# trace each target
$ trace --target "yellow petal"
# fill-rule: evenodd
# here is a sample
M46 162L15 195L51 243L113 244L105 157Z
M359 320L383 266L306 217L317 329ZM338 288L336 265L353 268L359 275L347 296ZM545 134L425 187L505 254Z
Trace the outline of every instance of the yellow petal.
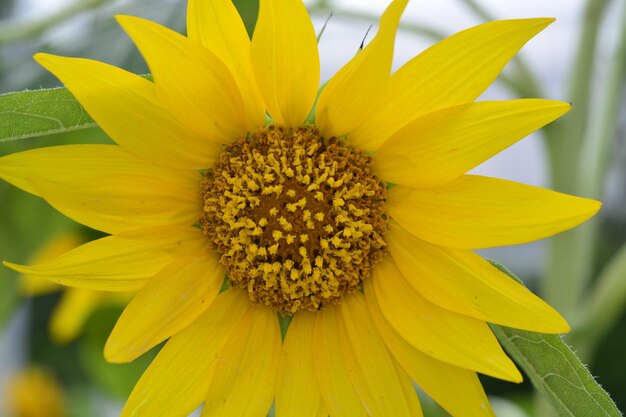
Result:
M206 239L201 230L193 227L158 227L137 230L103 238L89 242L53 260L34 266L25 266L4 262L5 265L21 273L44 277L63 285L103 291L127 291L140 289L145 283L146 279L153 276L166 265L184 253L201 249L206 245Z
M314 329L313 352L314 366L319 388L321 392L325 408L332 417L364 417L368 415L353 385L342 350L340 339L339 316L338 307L333 305L327 305L322 312L317 313Z
M249 302L244 291L236 290L228 290L220 295L204 314L191 325L170 339L144 373L133 390L122 412L121 417L187 417L203 400L210 387L212 372L217 356L247 310Z
M539 18L495 21L483 24L460 32L436 44L415 57L392 75L384 106L350 136L351 141L358 147L369 150L375 150L390 136L405 125L421 115L439 109L473 101L492 83L505 65L526 42L551 23L554 19Z
M396 264L404 277L414 289L431 302L454 312L505 326L545 333L564 333L569 331L569 327L564 319L557 312L527 289L504 274L479 256L470 251L444 248L429 244L413 236L392 220L386 240Z
M388 257L375 268L372 278L373 283L366 289L366 293L373 290L383 314L396 331L411 345L434 358L447 363L480 372L498 378L518 382L522 380L521 375L512 362L503 351L486 323L475 319L454 313L436 306L419 295L402 277L393 261Z
M465 175L445 185L432 189L413 189L401 186L393 187L388 194L388 210L390 215L403 227L414 235L433 244L455 248L474 249L525 243L544 238L574 227L591 217L599 210L601 203L596 201L563 194L545 189L504 180L472 175Z
M292 127L296 127L302 124L311 110L317 94L320 75L320 68L315 29L301 0L261 0L258 19L252 41L252 60L257 80L271 116L277 124Z
M388 87L394 48L395 37L400 18L403 12L408 0L394 0L383 14L377 35L372 41L338 72L332 77L323 90L316 106L315 122L325 137L342 136L349 133L362 124L370 117L385 96Z
M151 278L123 311L109 337L104 349L104 356L108 362L117 363L130 362L164 340L188 326L209 307L217 295L224 279L225 272L214 254L204 250L198 253L182 256L163 268L158 274Z
M453 416L482 417L495 417L479 380L475 372L454 366L437 360L415 348L402 338L392 327L382 313L373 288L372 280L365 280L365 296L370 313L381 335L387 346L401 366L420 387L434 400Z
M68 145L44 148L40 148L13 154L0 158L0 178L28 192L43 198L59 211L74 220L95 229L110 233L116 233L141 227L174 224L192 225L201 213L200 186L201 176L195 171L172 170L145 162L127 153L117 146L109 145Z
M182 169L201 169L211 166L221 151L219 143L204 138L185 127L159 104L155 86L152 82L113 66L91 60L76 58L69 58L37 53L34 57L36 61L60 79L103 130L115 141L126 150L139 157L159 165Z
M281 333L276 312L265 306L252 305L218 355L216 366L201 416L206 417L238 416L263 417L267 415L275 395L276 377L280 359L281 343Z
M66 233L51 240L29 260L29 264L39 264L53 259L80 245L84 240L76 233ZM62 288L45 278L46 277L26 275L21 275L19 281L20 290L23 294L30 295L41 295L57 291Z
M322 399L315 374L313 362L313 333L316 314L305 311L294 314L285 338L282 350L275 401L277 417L325 417L329 414L324 410Z
M102 300L103 293L97 291L82 289L72 288L66 290L54 310L49 325L50 334L53 340L57 343L64 344L73 341L80 333L86 321Z
M188 37L199 42L221 59L228 68L236 81L245 104L249 130L265 124L265 108L253 71L251 56L250 40L239 14L231 0L189 0L187 10L187 27Z
M397 184L420 188L438 186L451 181L538 129L559 117L571 108L569 104L555 101L535 99L515 100L471 103L443 109L423 116L411 122L397 132L381 146L374 158L376 173L387 181Z
M344 298L339 306L341 322L339 326L340 332L339 336L347 365L347 369L365 407L371 416L380 416L409 417L415 414L407 400L403 395L397 395L405 390L396 370L394 362L376 328L367 309L364 298L361 293L350 296Z
M137 46L153 74L157 92L164 107L188 127L200 134L207 140L227 144L246 135L247 128L245 111L241 94L233 77L225 64L214 54L199 44L177 33L150 21L130 16L117 16L118 21Z
M402 385L402 389L404 396L404 398L409 406L410 412L410 416L415 417L423 417L422 411L419 398L415 387L412 380L404 369L402 369L401 365L394 359L394 363L397 375Z

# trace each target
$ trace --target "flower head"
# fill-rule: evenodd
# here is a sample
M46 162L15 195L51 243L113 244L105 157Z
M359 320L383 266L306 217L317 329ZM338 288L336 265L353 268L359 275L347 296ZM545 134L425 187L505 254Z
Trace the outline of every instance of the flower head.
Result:
M490 331L487 322L555 334L569 329L562 316L471 250L527 242L549 236L579 224L599 210L597 202L498 179L465 174L470 169L568 111L569 104L539 99L474 102L523 44L549 24L552 19L525 19L492 22L463 31L426 50L392 74L391 65L396 30L407 0L394 0L383 14L377 36L326 84L317 101L319 62L314 29L301 0L262 0L256 29L251 42L230 0L189 1L187 38L144 19L122 16L117 18L147 60L154 82L99 62L38 54L35 59L58 76L117 145L77 145L39 149L0 158L0 177L43 198L67 216L112 235L84 245L48 263L30 267L6 263L16 270L47 276L62 284L111 291L140 290L121 316L104 349L109 361L126 362L170 338L138 383L124 409L123 416L185 416L204 401L203 416L264 416L274 400L277 416L420 416L421 412L411 379L454 416L493 416L475 372L517 382L522 377ZM292 316L283 341L278 316ZM226 274L228 289L220 291Z

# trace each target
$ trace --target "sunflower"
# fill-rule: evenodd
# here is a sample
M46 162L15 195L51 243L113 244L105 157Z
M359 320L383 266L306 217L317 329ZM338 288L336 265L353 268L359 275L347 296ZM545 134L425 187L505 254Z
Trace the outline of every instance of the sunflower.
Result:
M204 401L202 416L265 416L274 401L277 417L421 416L413 381L454 416L493 416L476 372L518 383L523 378L490 331L487 322L545 333L568 332L569 326L557 312L471 250L530 242L578 225L600 209L597 202L498 179L466 174L470 169L568 111L569 104L539 99L473 102L497 76L509 59L553 19L527 19L490 22L459 33L424 51L392 74L391 67L396 31L407 0L394 0L382 15L377 36L329 80L318 97L319 63L315 31L301 0L261 0L257 26L251 42L230 0L189 0L187 37L140 18L119 16L117 20L134 41L150 68L154 82L100 62L38 54L34 58L63 82L117 145L73 145L37 149L0 158L0 177L27 191L42 197L63 214L111 235L73 250L51 262L30 267L5 263L15 270L48 277L65 285L112 291L139 290L120 317L105 347L105 357L112 362L128 362L169 338L128 399L122 416L186 416ZM291 319L283 338L280 328Z

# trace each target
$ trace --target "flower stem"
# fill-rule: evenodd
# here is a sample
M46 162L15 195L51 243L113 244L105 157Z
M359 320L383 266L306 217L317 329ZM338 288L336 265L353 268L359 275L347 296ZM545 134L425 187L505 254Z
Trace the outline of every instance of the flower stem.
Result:
M583 196L602 200L606 175L611 162L617 130L617 120L626 78L626 5L622 3L622 13L619 36L617 46L609 68L603 93L603 102L598 106L594 106L595 110L582 145L582 151L580 160L581 172L579 179L579 193ZM582 294L591 278L599 224L599 218L594 218L575 230L574 236L577 240L576 251L572 255L573 269L576 273L572 277L573 290Z
M580 150L587 125L594 61L596 50L598 33L604 11L607 5L607 0L589 0L585 8L583 31L582 31L570 86L569 100L573 103L573 108L566 117L559 132L547 141L549 155L552 166L552 186L559 191L572 193L576 191L577 177L576 173L577 169L575 162L579 160Z
M593 68L599 27L607 4L607 0L589 0L585 9L584 24L574 68L569 97L573 104L573 109L560 124L546 131L546 143L550 163L552 187L561 192L578 193L579 164L583 139L587 125ZM551 251L542 293L547 300L568 318L572 318L575 313L582 289L579 282L572 284L571 279L577 272L572 261L577 245L576 231L570 231L554 237L551 241Z
M591 358L603 336L611 329L626 308L626 243L601 272L591 294L585 299L582 309L585 313L580 319L572 334L567 338L577 349L582 359L587 361Z

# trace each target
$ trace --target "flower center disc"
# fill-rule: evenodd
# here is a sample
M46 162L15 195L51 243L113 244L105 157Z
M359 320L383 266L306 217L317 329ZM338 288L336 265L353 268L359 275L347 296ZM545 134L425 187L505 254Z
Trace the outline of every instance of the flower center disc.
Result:
M293 314L302 309L317 311L327 302L338 303L343 295L357 291L375 263L382 259L386 246L384 238L387 228L385 210L385 185L372 173L369 157L344 145L334 138L328 139L321 137L318 130L310 126L292 129L269 125L224 149L213 169L206 171L201 193L205 210L200 222L211 243L211 248L221 254L221 263L226 267L232 286L247 289L251 302L270 306L283 314Z

